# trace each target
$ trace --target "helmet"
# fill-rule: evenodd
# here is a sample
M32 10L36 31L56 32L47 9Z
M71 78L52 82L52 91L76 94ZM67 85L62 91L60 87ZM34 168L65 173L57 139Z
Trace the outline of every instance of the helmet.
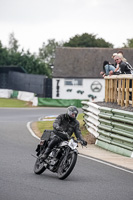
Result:
M67 108L67 112L68 116L72 119L76 119L76 118L78 114L78 110L75 106L71 106Z

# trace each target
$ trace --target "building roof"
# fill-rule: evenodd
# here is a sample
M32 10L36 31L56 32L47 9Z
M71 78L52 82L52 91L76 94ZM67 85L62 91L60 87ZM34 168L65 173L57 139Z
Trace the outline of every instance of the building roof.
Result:
M100 74L100 71L102 71L103 62L106 60L114 64L114 60L112 58L113 53L114 53L121 49L105 48L75 48L63 47L61 48L57 48L56 50L54 66L53 73L53 78L102 78ZM125 48L120 50L124 51L123 52L125 57L129 63L133 66L133 48Z

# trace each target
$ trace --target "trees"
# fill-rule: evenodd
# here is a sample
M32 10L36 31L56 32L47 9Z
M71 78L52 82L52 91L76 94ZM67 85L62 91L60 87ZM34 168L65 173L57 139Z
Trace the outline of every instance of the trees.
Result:
M4 48L1 41L0 42L0 65L6 65L7 62L8 64L8 56L9 52L8 52L7 48Z
M48 67L48 64L44 62L41 61L39 57L38 58L35 54L31 54L29 50L26 52L24 52L23 48L21 51L17 49L19 48L18 40L15 38L14 33L11 33L9 36L9 47L7 48L3 47L2 43L0 41L0 65L4 66L11 66L22 67L28 72L26 73L35 74L40 74L45 75L49 77L51 77L51 73Z
M57 47L61 47L62 45L61 41L60 43L55 41L55 39L49 39L47 44L43 43L41 48L39 48L39 57L42 61L46 63L50 66L54 64L53 63L55 56L55 51Z
M18 40L16 39L15 38L14 32L12 32L9 36L9 51L12 53L16 53L17 52L20 45L18 44Z
M50 78L52 74L52 67L54 62L55 56L55 51L57 47L61 47L62 45L61 41L60 43L55 41L55 39L51 39L51 40L49 39L47 43L48 44L43 43L41 48L39 48L39 54L38 56L41 62L41 63L45 63L46 67L47 65L47 71L49 72Z
M67 42L65 42L63 46L68 47L102 47L113 48L113 44L110 43L105 41L104 39L100 38L96 39L96 35L92 34L85 33L81 35L75 35L74 37L70 38L71 39Z
M127 48L133 48L133 38L129 39L127 39L127 44L123 43L124 47Z

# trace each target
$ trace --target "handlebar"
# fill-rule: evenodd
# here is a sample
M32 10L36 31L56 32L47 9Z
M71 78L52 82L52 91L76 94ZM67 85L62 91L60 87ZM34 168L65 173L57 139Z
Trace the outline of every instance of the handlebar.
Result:
M77 140L73 137L69 137L69 139L67 140L73 139L75 141L73 142L79 143L83 146L87 146L85 145L84 145L82 140L77 139Z
M66 131L65 133L64 131L62 132L63 131L59 131L55 133L58 137L61 137L59 138L63 141L64 140L68 140L72 139L75 141L73 142L79 143L83 146L87 146L83 143L83 141L78 139L76 140L73 136L69 136Z

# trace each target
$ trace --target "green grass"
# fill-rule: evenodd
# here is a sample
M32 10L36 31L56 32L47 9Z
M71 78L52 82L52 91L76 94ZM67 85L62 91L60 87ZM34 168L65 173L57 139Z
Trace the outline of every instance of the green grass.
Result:
M12 99L0 98L0 107L30 107L29 103L21 100L16 99Z
M53 130L53 122L55 121L38 121L37 124L37 126L40 132L43 133L44 130L47 129ZM83 136L88 134L88 132L85 127L84 125L83 118L83 114L79 114L77 120L78 120L80 124L80 128Z

